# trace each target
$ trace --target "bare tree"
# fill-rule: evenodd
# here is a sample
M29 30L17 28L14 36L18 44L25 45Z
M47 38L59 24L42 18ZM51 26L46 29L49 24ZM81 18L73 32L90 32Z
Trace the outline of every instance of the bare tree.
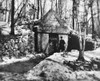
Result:
M100 11L99 6L100 6L99 2L100 2L99 0L95 0L97 1L97 10L98 16L99 26L100 24L100 19L99 15Z
M94 38L94 23L93 10L93 3L94 1L93 0L89 0L89 6L91 10L91 16L92 28L92 38Z
M45 12L45 10L46 0L44 0L42 12L43 16Z
M86 5L87 5L85 0L84 1L84 15L83 19L82 26L79 26L79 42L80 48L79 53L78 60L85 61L84 56L85 45L86 39L86 28L88 24L86 23L88 23L87 19L88 11L86 7ZM82 30L83 29L83 33L82 35ZM81 28L81 27L82 27L82 28Z
M14 35L14 12L15 6L14 8L15 0L12 0L11 5L11 33L9 34Z
M76 0L73 0L72 12L72 26L74 30L74 11L75 5L74 7L75 1Z
M37 0L37 19L39 19L39 13L40 9L39 4L40 4L40 0Z
M100 14L99 16L100 12L100 1L98 0L96 0L97 4L97 8L98 18L97 16L98 22L98 26L97 31L98 29L98 33L100 36Z
M56 0L56 12L57 14L58 6L58 0Z
M58 0L58 13L61 20L62 17L62 0Z

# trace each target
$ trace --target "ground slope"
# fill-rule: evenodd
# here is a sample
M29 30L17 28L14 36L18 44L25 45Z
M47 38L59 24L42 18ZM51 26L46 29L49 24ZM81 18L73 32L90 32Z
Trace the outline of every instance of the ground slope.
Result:
M29 80L36 80L37 78L39 79L40 77L40 81L42 80L45 81L100 81L100 75L99 77L100 71L81 71L83 70L79 71L73 71L72 68L71 68L68 66L63 64L63 61L66 60L70 61L74 61L76 60L78 56L78 52L77 51L73 51L69 53L65 53L68 55L61 55L64 53L56 53L47 58L34 67L33 68L32 70L31 70L27 73L25 75L28 81ZM100 54L99 56L99 52L100 48L97 49L93 51L89 51L85 52L85 59L89 61L90 59L94 57L98 57L99 59Z

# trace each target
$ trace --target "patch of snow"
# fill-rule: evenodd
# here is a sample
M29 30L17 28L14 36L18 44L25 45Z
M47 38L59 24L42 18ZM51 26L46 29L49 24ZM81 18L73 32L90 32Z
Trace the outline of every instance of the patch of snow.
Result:
M48 58L61 63L64 61L64 57L61 57L61 54L63 54L63 52L59 53L55 53L47 58L48 60Z
M13 63L21 61L22 63L22 61L26 61L30 59L30 58L34 58L34 55L30 55L32 54L25 56L27 57L18 58L12 57L10 60L9 57L4 57L3 59L4 61L0 63L0 65L10 64Z
M98 49L92 51L92 52L99 53L100 55L100 48L96 48Z

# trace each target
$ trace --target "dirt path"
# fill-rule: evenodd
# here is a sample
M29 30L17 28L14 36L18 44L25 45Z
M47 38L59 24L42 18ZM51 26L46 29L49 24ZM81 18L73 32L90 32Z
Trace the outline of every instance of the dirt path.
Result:
M31 69L46 57L42 55L38 55L38 53L35 57L34 55L31 57L26 57L19 59L15 59L14 61L14 59L7 62L4 62L0 63L0 72L5 72L18 73L24 73L30 70Z

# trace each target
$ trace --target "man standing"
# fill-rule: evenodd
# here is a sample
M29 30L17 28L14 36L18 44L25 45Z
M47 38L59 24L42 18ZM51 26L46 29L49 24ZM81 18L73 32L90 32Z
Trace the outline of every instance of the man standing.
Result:
M65 45L65 41L64 41L62 36L59 38L61 38L59 47L60 51L61 52L65 50L65 46L63 45Z

